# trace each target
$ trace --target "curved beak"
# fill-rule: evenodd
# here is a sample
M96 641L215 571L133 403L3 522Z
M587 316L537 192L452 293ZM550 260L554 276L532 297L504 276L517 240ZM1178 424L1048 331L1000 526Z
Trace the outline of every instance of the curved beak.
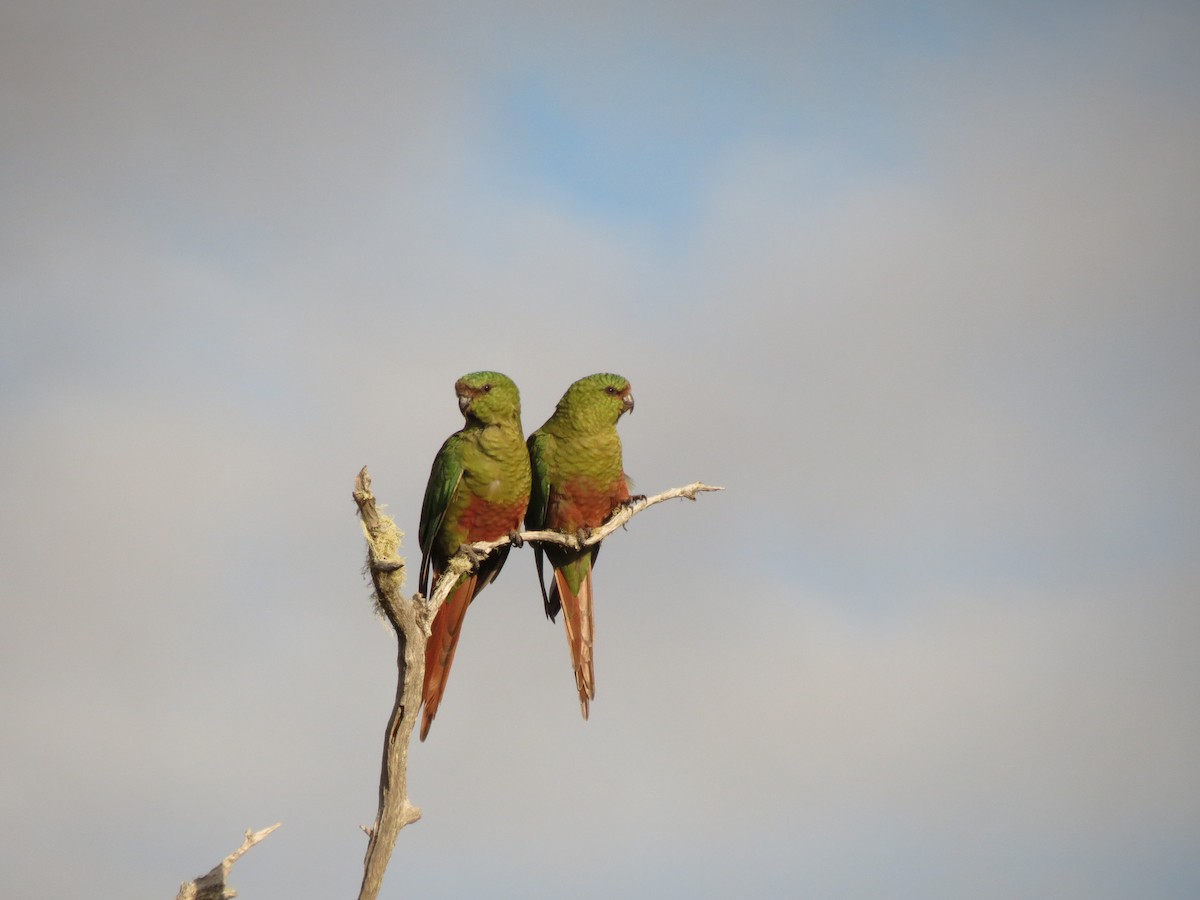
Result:
M458 395L458 405L461 413L465 415L471 403L472 399L470 395L464 393Z
M631 392L625 394L623 397L623 411L627 411L632 414L635 405L634 398Z

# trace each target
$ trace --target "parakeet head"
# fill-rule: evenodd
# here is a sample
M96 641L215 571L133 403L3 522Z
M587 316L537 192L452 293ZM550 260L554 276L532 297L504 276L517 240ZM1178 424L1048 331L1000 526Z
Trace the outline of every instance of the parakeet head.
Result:
M511 379L500 373L492 371L482 371L465 375L456 382L455 387L460 410L465 417L476 420L486 425L500 422L520 419L520 402L518 388Z
M559 402L556 413L570 418L576 427L599 428L613 426L622 414L634 409L634 400L629 382L622 376L609 373L598 373L581 378L569 387Z

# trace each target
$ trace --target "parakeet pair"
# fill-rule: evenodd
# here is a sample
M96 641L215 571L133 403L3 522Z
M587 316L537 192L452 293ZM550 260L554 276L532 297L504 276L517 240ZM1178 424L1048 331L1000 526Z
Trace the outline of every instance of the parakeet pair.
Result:
M630 499L616 424L620 416L634 407L629 381L612 374L594 374L571 384L548 421L525 441L521 429L519 392L511 379L497 372L477 372L460 378L455 387L466 425L445 441L434 460L421 511L419 541L421 550L420 589L425 597L462 544L494 540L518 530L523 516L527 528L581 534L602 524L617 506ZM594 699L592 571L600 545L576 551L551 544L534 550L545 613L552 621L562 608L583 717L587 718L590 699ZM491 553L475 571L463 576L435 617L427 650L422 699L424 711L420 737L425 740L443 694L466 610L476 595L500 573L510 549L508 545ZM553 566L553 581L548 593L543 578L543 552Z

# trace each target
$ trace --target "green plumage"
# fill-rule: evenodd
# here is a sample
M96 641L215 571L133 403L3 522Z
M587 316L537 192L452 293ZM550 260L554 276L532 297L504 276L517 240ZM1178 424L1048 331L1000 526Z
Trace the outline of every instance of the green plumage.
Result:
M519 528L528 502L531 480L529 462L521 427L519 394L515 384L503 374L483 371L464 376L454 386L466 424L446 440L434 459L422 506L418 537L422 555L419 579L421 593L428 597L450 558L466 543L495 540ZM421 736L424 740L441 699L467 607L477 594L497 576L507 557L508 545L491 553L474 572L464 575L436 616L427 648L423 701L426 706Z
M575 533L600 526L618 505L629 500L628 482L623 469L621 442L615 426L620 416L634 407L629 381L618 375L603 373L582 378L567 389L550 419L527 439L533 481L525 524L531 529L544 529ZM591 574L599 550L598 544L577 552L551 544L534 550L546 615L552 620L562 608L572 655L583 714L587 718L589 700L595 696L592 669L592 643L593 621ZM543 553L554 569L553 581L548 592L543 577Z

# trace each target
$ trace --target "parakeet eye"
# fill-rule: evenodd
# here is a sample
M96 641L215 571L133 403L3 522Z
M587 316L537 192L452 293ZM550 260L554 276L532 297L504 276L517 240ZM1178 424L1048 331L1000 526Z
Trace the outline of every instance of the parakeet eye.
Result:
M613 395L617 394L617 389L613 386L610 385L605 388L606 394Z
M492 389L492 383L487 383L481 388L484 393L490 392Z

